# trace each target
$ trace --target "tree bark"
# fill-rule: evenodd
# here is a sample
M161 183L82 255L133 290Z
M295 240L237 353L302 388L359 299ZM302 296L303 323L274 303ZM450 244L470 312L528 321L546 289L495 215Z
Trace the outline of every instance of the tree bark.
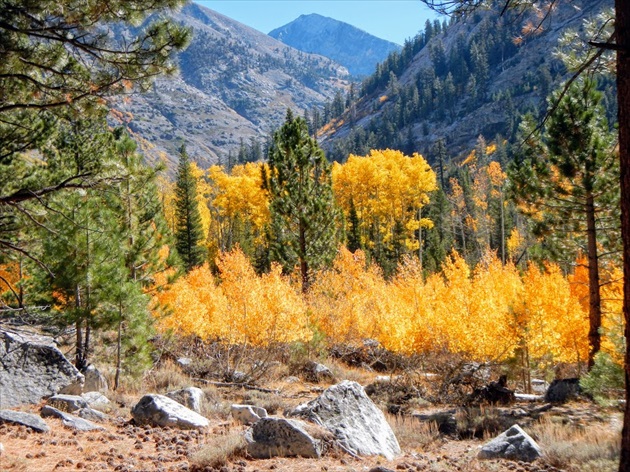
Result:
M630 472L630 5L627 0L615 0L616 17L615 22L615 30L618 49L617 56L617 81L620 178L621 226L621 231L623 246L623 267L624 275L623 296L623 311L625 323L625 332L626 346L625 361L626 401L621 445L620 472Z
M302 217L300 217L299 226L299 240L300 262L301 279L302 285L302 293L307 293L309 286L309 271L307 258L306 237L306 223L302 221Z
M601 308L600 281L598 260L596 227L595 212L595 205L593 196L589 193L586 200L587 240L588 273L589 287L589 347L588 368L589 370L593 367L595 355L599 352L601 344L601 336L600 332L602 316Z

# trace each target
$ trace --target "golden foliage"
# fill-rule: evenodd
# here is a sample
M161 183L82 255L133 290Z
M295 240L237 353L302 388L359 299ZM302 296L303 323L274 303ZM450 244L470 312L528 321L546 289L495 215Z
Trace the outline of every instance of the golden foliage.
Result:
M610 264L604 264L600 262L600 291L602 314L602 328L601 351L608 353L618 364L623 364L624 344L623 337L624 323L622 307L623 297L623 273L621 267ZM588 261L586 255L579 255L576 261L574 273L568 277L573 297L578 301L583 312L588 313L589 305Z
M212 197L211 203L221 217L233 218L238 216L252 222L256 229L262 229L268 222L270 217L269 210L269 195L262 187L262 181L261 166L267 164L251 163L234 166L230 174L225 173L222 167L214 165L208 169L207 174L210 181L210 189L209 193Z
M418 221L418 210L429 202L429 193L437 188L435 173L421 155L415 153L410 158L399 151L388 149L384 150L372 150L368 156L360 156L350 155L346 164L333 164L333 189L335 197L347 217L353 204L361 223L361 231L364 245L368 243L366 235L369 228L378 228L386 241L390 238L396 223L401 222L407 229L406 237L409 245L414 239L414 232L418 225L428 227L432 224L426 219Z
M586 360L588 353L588 312L583 309L578 298L572 291L568 278L564 277L559 267L554 264L546 264L544 272L534 265L530 265L523 277L523 282L526 288L522 297L514 307L515 320L525 345L531 357L540 359L545 358L559 362L573 362Z
M367 338L375 339L384 347L396 352L411 353L448 350L478 361L502 360L512 355L517 348L527 346L531 358L552 361L567 361L583 360L588 350L588 317L571 291L569 282L556 265L549 265L544 272L532 265L522 276L513 264L503 265L494 254L489 254L473 271L459 254L453 253L444 266L441 274L432 274L425 282L417 259L408 258L395 278L388 283L374 265L368 265L361 250L354 253L341 249L332 269L322 274L313 285L309 298L309 305L317 325L332 342L356 344Z
M222 254L217 262L219 277L216 281L207 263L194 269L163 291L156 294L158 304L169 308L171 314L158 320L160 330L170 330L180 334L194 334L204 339L217 339L230 344L249 344L263 346L279 342L304 341L309 339L306 306L299 292L281 273L281 268L274 265L269 274L257 276L247 257L238 249Z

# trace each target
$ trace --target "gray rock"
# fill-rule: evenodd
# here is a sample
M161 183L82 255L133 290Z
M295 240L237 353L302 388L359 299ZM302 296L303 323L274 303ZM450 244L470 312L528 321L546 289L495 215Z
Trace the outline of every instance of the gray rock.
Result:
M568 379L557 379L552 382L545 395L545 401L552 403L564 403L577 398L580 395L581 391L578 378L570 378Z
M74 395L54 395L47 400L47 404L57 409L71 413L79 410L83 408L88 408L89 406L86 400L82 396Z
M46 422L40 417L36 415L28 413L9 410L0 410L0 423L12 423L26 426L38 432L49 432L50 429Z
M314 438L306 431L307 426L303 421L280 418L262 418L257 422L246 432L245 437L247 444L247 452L255 459L265 459L273 457L292 457L317 458L321 457L322 446L321 441Z
M41 412L42 417L53 417L61 419L64 426L75 430L82 431L104 430L105 428L83 418L78 417L57 409L46 404L42 409Z
M538 394L545 394L549 386L549 383L542 379L531 379L531 385L533 393Z
M140 425L147 424L155 426L168 427L172 427L182 429L201 429L209 426L209 422L206 418L175 401L165 396L156 394L148 394L141 398L139 402L133 407L131 413L136 423Z
M390 460L399 454L401 450L396 438L384 415L369 398L362 387L356 382L344 381L325 390L320 397L306 404L300 405L289 415L304 418L324 427L334 435L337 442L343 449L354 455L381 455Z
M478 459L507 459L517 461L531 462L542 456L542 451L536 442L518 425L514 425L498 436L484 445L478 455Z
M89 407L101 408L109 405L110 403L109 399L101 393L92 391L93 392L86 392L80 395L87 403Z
M251 405L233 404L231 406L231 413L234 419L242 424L247 424L245 425L253 424L257 422L262 418L267 417L267 412L264 408Z
M6 329L0 327L0 360L2 368L0 368L0 408L10 408L21 405L39 403L41 399L57 394L73 384L82 385L84 380L83 376L63 355L55 345L52 338L25 332L18 332Z
M181 366L184 367L188 366L192 364L192 359L184 357L179 357L176 362Z
M79 417L90 421L103 422L107 420L108 416L104 413L94 409L90 408L83 408L75 412Z
M190 387L167 393L166 396L170 398L192 410L198 413L201 413L202 402L204 397L204 394L202 390L196 387Z
M102 373L92 365L89 365L83 373L85 380L83 392L108 392L108 383L106 379Z
M544 395L530 394L515 393L514 395L516 401L525 402L539 402L544 400Z
M334 375L330 369L324 365L316 362L309 361L304 367L305 377L306 380L311 382L334 381L335 378Z

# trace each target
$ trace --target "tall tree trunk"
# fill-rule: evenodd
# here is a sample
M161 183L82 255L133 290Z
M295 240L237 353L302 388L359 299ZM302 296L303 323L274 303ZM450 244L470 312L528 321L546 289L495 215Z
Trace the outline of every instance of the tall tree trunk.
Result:
M621 230L623 246L623 268L624 272L623 301L623 310L625 322L625 334L626 344L625 363L626 401L621 446L621 456L619 472L630 472L630 5L627 0L615 0L616 18L615 22L616 42L619 49L617 53L617 82L619 137L620 174Z
M505 224L504 203L504 199L503 188L500 191L500 213L501 235L501 258L502 264L506 265L505 242Z
M422 271L423 265L423 247L422 230L422 226L420 225L418 229L418 240L419 244L418 253L420 268ZM418 208L418 221L421 222L422 218L422 208Z
M79 370L86 368L85 361L85 350L82 324L83 318L79 315L75 323L76 332L75 351L75 367ZM75 285L75 306L77 313L81 312L82 299L81 294L81 289L79 285Z
M122 328L123 322L122 305L123 304L119 303L119 317L117 339L117 343L116 366L116 370L114 382L114 389L115 391L119 388L119 384L121 369L122 347Z
M599 331L601 327L601 309L600 282L596 233L595 208L594 200L593 196L589 193L586 204L587 236L589 299L589 349L588 366L589 370L593 367L595 355L599 352L601 343L601 336Z
M306 235L306 225L300 217L299 226L299 232L300 264L300 268L302 283L302 292L305 293L308 291L309 281L308 264L307 260Z

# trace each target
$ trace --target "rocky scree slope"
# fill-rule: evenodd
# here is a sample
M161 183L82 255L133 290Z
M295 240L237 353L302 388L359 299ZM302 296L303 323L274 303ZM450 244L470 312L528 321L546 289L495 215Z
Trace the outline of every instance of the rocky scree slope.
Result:
M287 108L291 107L298 116L305 110L332 100L336 92L347 87L348 71L328 58L296 50L264 34L204 7L191 3L178 12L172 13L173 20L191 28L193 36L190 46L178 55L179 71L175 76L158 79L150 92L133 94L122 103L117 104L118 116L142 143L149 161L156 160L160 150L165 152L171 169L177 159L177 149L185 142L189 154L204 168L231 152L236 153L242 140L247 144L251 137L261 141L284 121Z

